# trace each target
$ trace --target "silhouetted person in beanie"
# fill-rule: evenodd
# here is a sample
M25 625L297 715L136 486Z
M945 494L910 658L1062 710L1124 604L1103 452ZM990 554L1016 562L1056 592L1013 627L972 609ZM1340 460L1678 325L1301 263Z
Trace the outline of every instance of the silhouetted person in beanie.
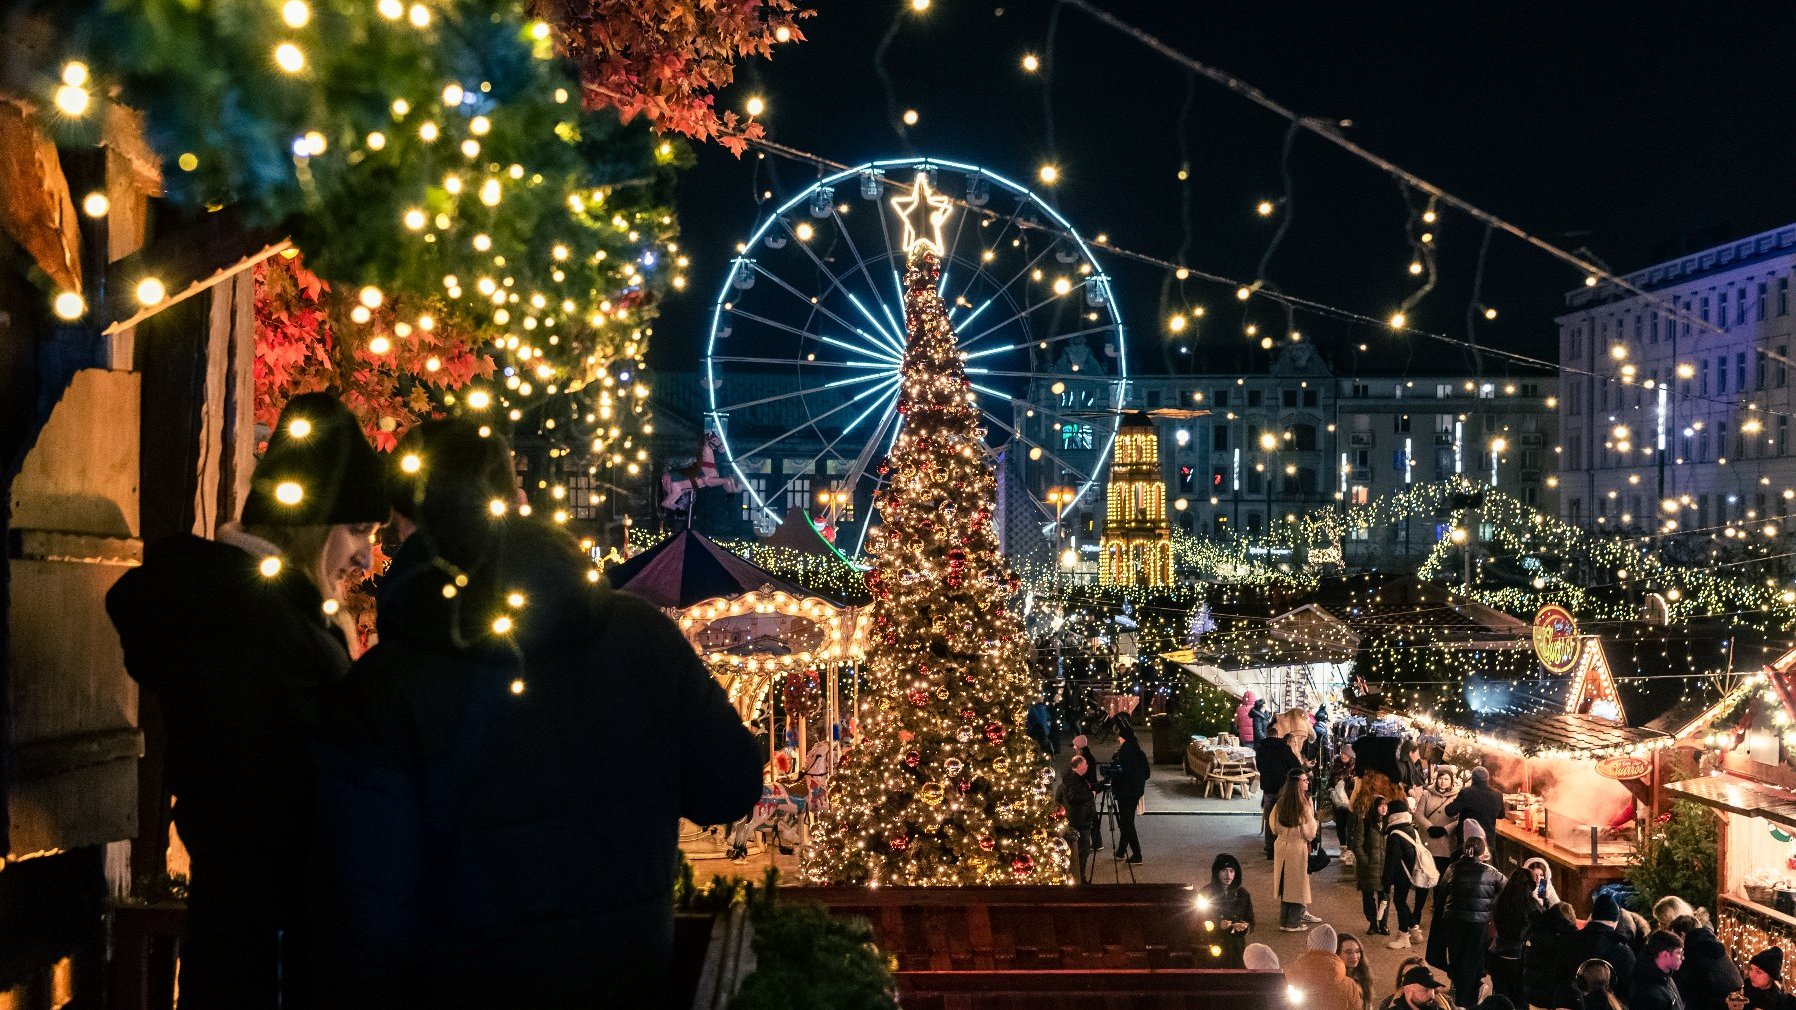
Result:
M288 402L253 473L241 523L225 524L212 541L184 534L149 546L143 565L125 574L107 595L107 609L121 637L127 671L162 710L168 733L167 770L174 820L191 858L188 916L181 949L180 1004L183 1010L301 1008L312 1005L304 986L311 937L306 927L304 869L314 824L310 756L321 693L349 669L352 630L338 599L345 576L370 564L371 534L389 512L382 465L351 412L329 395L308 393Z
M719 824L747 815L761 795L762 751L676 624L639 598L611 590L563 530L512 514L479 476L510 455L502 442L461 424L434 439L420 467L417 526L383 592L378 644L356 665L328 710L321 766L323 936L330 944L321 980L332 1008L657 1007L669 991L678 821ZM621 767L611 729L630 719L653 721Z

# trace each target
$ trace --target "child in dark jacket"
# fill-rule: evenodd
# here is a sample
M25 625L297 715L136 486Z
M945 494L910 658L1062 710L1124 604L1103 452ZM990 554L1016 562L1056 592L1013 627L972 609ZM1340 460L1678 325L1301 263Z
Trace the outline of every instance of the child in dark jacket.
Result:
M1255 922L1251 896L1242 885L1241 866L1235 856L1223 852L1213 860L1211 882L1200 891L1201 898L1208 902L1206 918L1214 921L1221 937L1219 944L1223 949L1221 968L1242 968L1247 933L1253 929Z

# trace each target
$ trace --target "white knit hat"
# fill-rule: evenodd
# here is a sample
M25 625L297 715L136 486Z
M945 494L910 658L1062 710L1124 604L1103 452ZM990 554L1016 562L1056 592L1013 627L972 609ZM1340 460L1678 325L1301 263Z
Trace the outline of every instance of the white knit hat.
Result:
M1280 970L1281 966L1277 956L1268 945L1260 943L1254 943L1247 946L1243 952L1244 966L1251 970Z

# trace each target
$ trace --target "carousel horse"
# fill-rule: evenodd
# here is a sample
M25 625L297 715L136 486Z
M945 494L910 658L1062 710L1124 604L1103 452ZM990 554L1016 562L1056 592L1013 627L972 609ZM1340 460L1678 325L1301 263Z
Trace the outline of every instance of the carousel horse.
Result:
M669 466L660 479L663 496L660 506L663 511L680 512L691 508L698 488L723 486L729 494L738 491L737 483L731 478L720 474L716 455L722 447L721 436L715 432L706 432L701 441L696 458L687 464Z

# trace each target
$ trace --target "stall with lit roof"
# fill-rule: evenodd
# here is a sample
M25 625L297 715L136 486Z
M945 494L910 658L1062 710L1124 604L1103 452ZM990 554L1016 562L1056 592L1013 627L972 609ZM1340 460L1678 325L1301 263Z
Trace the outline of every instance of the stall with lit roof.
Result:
M1688 734L1687 742L1701 757L1696 776L1667 785L1667 797L1691 801L1718 813L1716 932L1739 964L1768 947L1796 948L1796 650L1791 650L1745 681ZM1783 983L1787 990L1796 979L1796 962L1786 961Z
M1763 653L1720 628L1687 624L1671 628L1639 622L1609 623L1597 634L1585 634L1568 611L1553 605L1542 609L1533 624L1532 670L1524 675L1472 672L1439 693L1433 707L1397 713L1421 736L1439 738L1451 763L1463 767L1482 764L1506 798L1506 814L1491 841L1498 865L1506 870L1537 855L1549 862L1556 890L1582 912L1588 910L1595 889L1626 874L1663 804L1661 785L1685 764L1673 747L1691 735L1764 664Z

